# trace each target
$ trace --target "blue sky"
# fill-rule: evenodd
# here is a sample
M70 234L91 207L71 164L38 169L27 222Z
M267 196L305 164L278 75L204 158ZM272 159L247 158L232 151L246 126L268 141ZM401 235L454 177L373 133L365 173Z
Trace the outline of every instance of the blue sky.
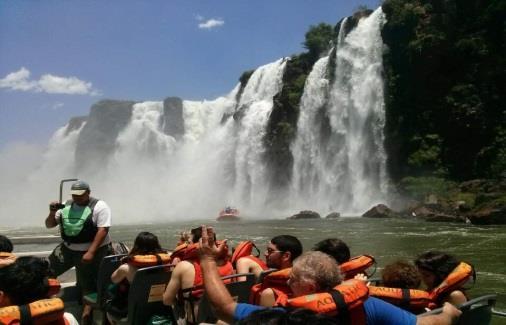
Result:
M0 149L12 143L45 144L56 129L62 126L73 116L86 115L91 105L101 99L162 100L170 95L188 99L212 99L229 92L235 85L242 72L273 61L281 57L303 52L302 43L309 26L324 22L334 25L343 17L350 15L362 4L374 9L379 6L379 0L257 0L253 1L237 0L194 1L190 0L153 0L147 1L119 0L99 1L29 0L0 0Z

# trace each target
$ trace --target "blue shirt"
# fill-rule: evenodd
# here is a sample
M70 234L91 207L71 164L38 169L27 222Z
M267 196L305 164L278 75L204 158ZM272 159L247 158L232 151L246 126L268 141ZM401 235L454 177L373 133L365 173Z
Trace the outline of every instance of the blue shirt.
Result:
M416 325L416 316L395 306L374 297L369 297L364 304L364 308L366 315L366 320L367 324L384 325ZM265 307L242 303L238 303L234 313L234 320L238 321L245 318L255 311L267 308Z

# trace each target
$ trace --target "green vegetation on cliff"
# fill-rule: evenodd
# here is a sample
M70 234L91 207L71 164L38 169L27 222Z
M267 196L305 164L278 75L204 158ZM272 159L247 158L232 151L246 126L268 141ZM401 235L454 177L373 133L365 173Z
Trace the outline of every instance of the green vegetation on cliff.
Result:
M382 6L387 18L382 34L384 42L388 47L384 60L386 79L386 106L387 122L385 132L391 174L396 180L408 176L443 176L450 179L463 180L479 177L496 177L506 168L506 112L505 108L506 70L505 34L506 0L483 1L429 0L386 0Z

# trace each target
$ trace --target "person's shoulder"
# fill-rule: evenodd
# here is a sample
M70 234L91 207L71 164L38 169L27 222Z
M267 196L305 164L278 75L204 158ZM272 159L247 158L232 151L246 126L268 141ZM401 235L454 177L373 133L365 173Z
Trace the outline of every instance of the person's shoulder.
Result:
M180 261L175 267L173 272L176 274L181 272L185 272L190 269L192 269L194 268L193 264L188 261L182 260L184 261Z
M239 265L246 266L251 266L257 264L256 262L251 259L247 256L245 256L238 259L236 265L239 266Z
M412 325L416 324L416 316L413 314L393 305L386 302L380 299L374 297L370 297L365 300L364 305L364 309L366 314L367 322L373 324L401 324Z
M449 294L447 299L446 300L454 305L458 305L466 302L467 300L467 298L463 292L459 290L454 290Z
M109 207L107 203L103 200L99 199L96 199L97 201L95 205L95 209L109 209Z

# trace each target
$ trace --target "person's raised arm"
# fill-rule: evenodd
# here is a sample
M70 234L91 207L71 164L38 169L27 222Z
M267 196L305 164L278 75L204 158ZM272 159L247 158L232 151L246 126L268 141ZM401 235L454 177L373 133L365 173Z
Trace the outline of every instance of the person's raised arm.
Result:
M232 323L234 319L234 314L237 304L233 299L222 281L218 272L218 268L216 262L217 256L222 256L223 252L226 248L226 241L224 241L217 247L214 241L214 230L210 227L202 226L202 237L200 240L200 246L199 250L200 256L200 263L203 274L205 290L209 300L216 310L218 318L228 323Z
M49 213L45 220L45 224L46 228L53 228L58 225L57 224L55 217L56 213L58 210L58 205L57 207L58 202L54 201L50 203L49 208Z
M442 312L439 314L425 316L419 315L417 318L417 325L450 325L459 318L462 312L455 307L449 303L445 303Z

